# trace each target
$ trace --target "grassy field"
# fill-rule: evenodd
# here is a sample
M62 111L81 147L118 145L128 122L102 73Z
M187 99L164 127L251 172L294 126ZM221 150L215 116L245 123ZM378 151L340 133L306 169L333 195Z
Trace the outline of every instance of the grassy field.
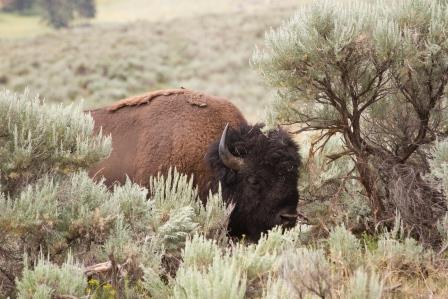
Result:
M98 19L95 24L52 32L32 38L18 39L4 39L0 44L0 86L20 91L27 87L52 102L70 102L84 99L87 107L95 107L106 104L130 95L156 89L181 87L202 90L210 93L228 97L253 121L262 118L266 104L273 99L273 90L264 84L257 73L249 66L249 60L256 45L262 44L265 30L279 24L293 13L297 6L288 0L279 5L262 1L248 1L243 5L229 5L237 1L216 1L215 6L209 6L205 0L188 8L187 1L183 0L178 2L171 2L172 13L170 15L168 1L150 1L140 10L129 2L115 1L100 3ZM120 20L138 18L139 13L147 19L131 22L101 23L101 20ZM119 11L123 11L122 19L112 16ZM150 16L151 4L155 12ZM173 19L164 21L168 16Z

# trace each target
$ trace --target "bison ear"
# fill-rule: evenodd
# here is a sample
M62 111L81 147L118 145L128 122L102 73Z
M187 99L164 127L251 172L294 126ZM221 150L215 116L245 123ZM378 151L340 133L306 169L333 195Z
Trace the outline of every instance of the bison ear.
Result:
M219 144L219 156L223 164L227 167L236 171L239 171L244 164L244 160L241 158L235 156L231 153L227 147L226 143L226 139L228 127L228 123L227 123L223 131Z

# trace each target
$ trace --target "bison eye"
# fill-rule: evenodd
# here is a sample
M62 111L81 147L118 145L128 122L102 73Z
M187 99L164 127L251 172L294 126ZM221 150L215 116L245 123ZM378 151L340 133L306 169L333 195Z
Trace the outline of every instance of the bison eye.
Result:
M259 184L259 180L255 177L248 177L247 179L248 183L254 186L257 186Z

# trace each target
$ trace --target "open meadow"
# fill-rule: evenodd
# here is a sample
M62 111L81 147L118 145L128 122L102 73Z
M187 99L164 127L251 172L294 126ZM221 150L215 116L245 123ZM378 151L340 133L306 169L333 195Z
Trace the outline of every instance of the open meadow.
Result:
M253 121L260 119L267 104L273 97L274 92L261 79L254 69L250 67L249 60L256 46L262 44L265 30L278 25L292 14L297 5L295 1L280 1L281 5L265 1L212 1L199 1L194 6L188 1L111 1L99 1L98 18L90 24L52 32L47 28L41 32L40 27L34 24L35 17L25 17L5 25L0 22L0 86L19 91L27 87L50 102L70 102L84 100L86 108L98 107L131 95L157 89L182 87L200 90L229 98ZM18 38L22 34L27 35L35 25L36 38Z

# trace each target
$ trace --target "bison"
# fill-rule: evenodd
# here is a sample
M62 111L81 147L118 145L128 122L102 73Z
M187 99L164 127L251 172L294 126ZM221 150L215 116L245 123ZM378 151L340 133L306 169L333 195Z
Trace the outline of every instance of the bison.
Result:
M90 111L95 123L95 130L112 135L112 153L107 159L94 166L90 171L91 176L104 176L106 184L123 183L128 175L136 183L149 187L150 177L159 173L166 174L172 165L182 173L193 175L194 181L198 188L200 200L206 201L209 191L216 192L220 183L224 202L235 204L229 221L229 233L234 236L244 235L253 240L257 240L261 234L277 225L288 227L294 226L297 218L298 190L298 174L300 163L298 147L288 134L281 128L265 132L261 130L263 125L248 125L240 111L226 99L186 89L170 89L157 91L119 101L110 106Z

